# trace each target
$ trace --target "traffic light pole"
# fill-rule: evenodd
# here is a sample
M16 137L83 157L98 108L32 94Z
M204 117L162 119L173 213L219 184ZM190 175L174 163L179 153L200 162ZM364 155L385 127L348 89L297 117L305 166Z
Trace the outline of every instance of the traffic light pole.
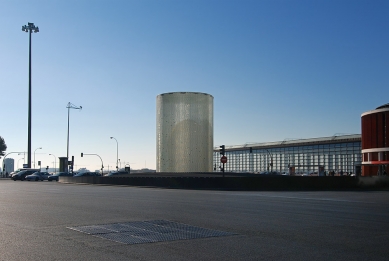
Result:
M102 158L97 154L91 154L81 153L81 157L83 157L85 155L94 155L99 157L101 161L102 166L101 167L102 175L103 177L103 172L104 166Z
M223 166L221 170L222 170L223 176L224 178L225 174L224 176L225 170L225 164L227 161L227 157L225 155L225 145L221 145L220 148L220 154L222 155L221 159L222 165L223 163L222 167Z

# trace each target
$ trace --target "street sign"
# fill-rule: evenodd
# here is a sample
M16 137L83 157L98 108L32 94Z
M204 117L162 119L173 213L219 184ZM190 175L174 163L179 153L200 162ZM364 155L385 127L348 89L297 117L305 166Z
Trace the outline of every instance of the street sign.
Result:
M226 156L222 156L220 160L222 164L223 162L223 164L226 163L227 163L227 157Z

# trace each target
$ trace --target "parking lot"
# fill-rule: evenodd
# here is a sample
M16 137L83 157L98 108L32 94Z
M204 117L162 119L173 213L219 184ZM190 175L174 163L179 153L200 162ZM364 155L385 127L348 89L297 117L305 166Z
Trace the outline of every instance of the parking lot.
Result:
M119 186L76 185L53 182L25 182L0 179L0 227L1 231L0 260L270 260L386 260L389 253L386 246L389 242L389 191L344 192L254 192L198 190L181 190ZM98 228L100 232L87 234L79 231ZM113 231L112 227L127 227L122 231ZM118 242L125 237L128 242ZM109 233L100 231L110 229Z

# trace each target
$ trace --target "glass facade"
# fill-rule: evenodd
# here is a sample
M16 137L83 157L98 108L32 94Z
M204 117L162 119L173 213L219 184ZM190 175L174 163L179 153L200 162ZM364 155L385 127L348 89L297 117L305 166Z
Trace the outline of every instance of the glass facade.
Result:
M324 166L324 171L341 171L351 173L355 173L356 167L361 165L361 140L360 135L347 135L342 136L304 140L297 140L285 142L263 143L265 144L246 144L243 146L226 146L226 151L225 155L229 160L225 165L225 172L249 172L256 173L266 171L289 172L289 167L294 167L294 173L308 173L317 172L319 166ZM219 148L214 148L214 170L219 172L221 165Z
M204 93L184 92L175 92L162 94L157 96L157 167L157 172L212 172L213 133L213 96Z

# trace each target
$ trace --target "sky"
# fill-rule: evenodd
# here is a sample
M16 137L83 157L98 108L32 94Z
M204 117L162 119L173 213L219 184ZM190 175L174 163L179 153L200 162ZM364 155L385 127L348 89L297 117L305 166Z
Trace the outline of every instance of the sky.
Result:
M32 35L32 161L41 161L43 166L53 167L55 158L66 156L67 148L68 101L77 106L82 106L82 110L69 110L69 155L75 157L75 168L101 169L101 159L94 155L80 157L81 153L100 155L106 170L115 168L117 148L122 168L128 164L133 169L156 168L156 96L168 92L203 92L214 96L214 146L277 141L361 133L360 120L361 114L389 102L389 1L360 0L268 0L205 0L70 0L66 1L50 0L40 1L0 0L0 23L2 27L0 39L0 88L1 92L0 133L8 147L6 153L27 151L28 135L28 34L20 29L32 21L41 31ZM15 159L15 165L21 168L23 155L13 153L7 157Z

